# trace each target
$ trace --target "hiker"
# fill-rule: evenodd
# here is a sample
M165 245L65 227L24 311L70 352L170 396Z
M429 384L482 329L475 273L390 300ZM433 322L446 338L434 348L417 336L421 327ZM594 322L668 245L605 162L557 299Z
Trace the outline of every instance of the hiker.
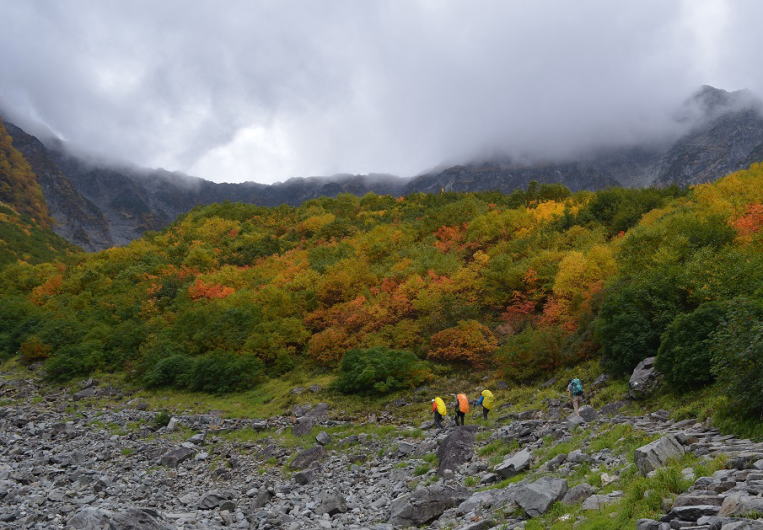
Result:
M469 402L466 395L462 393L454 394L455 401L454 399L453 407L455 411L455 425L465 425L465 416L469 411Z
M439 429L443 429L442 419L446 416L447 412L446 406L443 400L439 396L432 399L432 409L434 418L434 422L435 426Z
M583 384L579 378L574 378L569 380L567 387L567 390L571 400L575 414L579 414L580 403L582 399L583 395Z
M485 420L487 420L489 411L493 408L495 400L493 393L489 389L484 389L481 394L476 404L482 406L483 418Z

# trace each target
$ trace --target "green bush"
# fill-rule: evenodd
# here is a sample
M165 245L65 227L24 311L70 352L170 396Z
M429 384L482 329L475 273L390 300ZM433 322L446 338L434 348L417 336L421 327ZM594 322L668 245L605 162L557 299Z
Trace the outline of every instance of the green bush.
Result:
M392 350L381 347L367 349L357 349L348 351L344 356L339 367L339 374L334 384L337 390L346 394L384 394L399 389L412 387L422 382L429 375L425 363L417 358L415 354L407 351Z
M224 393L246 389L255 385L262 371L262 363L256 357L249 355L239 355L226 352L218 351L194 359L193 365L186 382L189 390L212 393Z
M682 279L679 273L671 268L654 269L634 279L623 279L608 288L595 324L597 339L601 345L603 367L609 372L617 376L629 374L642 359L656 355L659 346L662 333L674 319L676 315L691 309L687 300L687 293L681 287Z
M190 374L193 368L194 361L191 357L180 354L176 354L161 359L144 375L143 380L144 384L150 388L165 387L173 387L182 388L186 386Z
M720 302L711 302L702 305L693 312L678 315L668 327L663 335L657 356L657 368L676 390L690 390L712 382L712 357L710 349L711 336L717 329L725 315L726 305Z
M527 327L521 332L510 337L505 344L500 347L496 354L503 377L518 382L528 382L553 373L556 369L579 359L571 357L570 350L567 346L567 334L562 329L555 327L543 327L539 328Z
M729 302L730 308L717 331L713 334L711 347L713 362L712 370L730 403L730 407L736 416L741 416L763 418L763 343L763 301L738 298Z
M50 381L59 383L68 381L74 378L88 376L95 368L95 364L91 355L91 351L83 345L76 345L67 347L58 352L46 361L45 366L45 378Z
M224 393L246 389L255 385L262 372L262 362L252 355L243 355L220 351L216 351L199 357L193 357L181 354L173 354L159 360L144 373L142 381L148 388L169 387L187 390L214 393Z

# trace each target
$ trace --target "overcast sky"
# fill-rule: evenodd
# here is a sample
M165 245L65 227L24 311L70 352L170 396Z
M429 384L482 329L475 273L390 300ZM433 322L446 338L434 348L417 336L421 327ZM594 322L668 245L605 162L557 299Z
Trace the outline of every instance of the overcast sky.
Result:
M763 93L763 69L758 58L763 44L763 2L703 0L568 1L324 0L319 1L87 0L0 0L0 110L36 134L47 128L77 148L103 156L224 181L274 182L296 176L381 172L410 176L435 166L502 153L516 157L558 157L603 144L631 142L672 132L671 112L702 84Z

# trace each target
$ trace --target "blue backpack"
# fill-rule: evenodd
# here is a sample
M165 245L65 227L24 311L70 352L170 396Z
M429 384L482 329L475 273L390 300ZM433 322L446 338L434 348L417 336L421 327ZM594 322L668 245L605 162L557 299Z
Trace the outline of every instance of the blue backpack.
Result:
M583 387L582 383L579 378L574 378L570 383L570 387L573 395L578 395L583 393Z

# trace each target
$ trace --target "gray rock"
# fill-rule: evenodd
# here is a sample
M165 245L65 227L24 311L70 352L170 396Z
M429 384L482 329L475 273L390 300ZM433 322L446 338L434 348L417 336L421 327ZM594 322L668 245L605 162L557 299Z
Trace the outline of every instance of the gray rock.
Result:
M168 467L176 467L182 462L191 458L196 452L194 449L186 447L180 447L163 454L159 461L160 464Z
M580 407L578 412L579 416L583 418L587 422L591 422L595 420L598 416L598 414L594 408L590 406L587 405Z
M297 419L292 429L293 434L296 436L303 436L309 433L317 423L316 418L308 416L302 416Z
M478 427L474 425L458 426L444 439L440 443L437 454L439 461L438 470L438 474L442 475L447 470L455 471L462 464L472 459L474 452L475 433Z
M466 526L459 527L459 530L488 530L492 528L496 527L496 522L487 518L486 520L481 521L470 524Z
M581 507L582 510L587 511L598 510L609 504L617 499L608 495L591 495L585 499Z
M179 420L175 417L171 417L168 423L165 428L167 432L172 432L176 430L179 425Z
M298 454L291 463L290 467L295 470L300 470L309 467L314 463L322 459L326 456L326 451L322 446L318 445L304 450Z
M661 384L662 378L655 366L656 357L649 357L640 362L634 370L629 380L629 396L633 399L644 399L653 393Z
M532 461L532 453L526 448L508 457L494 468L494 472L502 478L509 478L529 468Z
M599 411L600 414L606 416L612 416L616 414L620 409L624 407L628 402L620 400L618 401L610 402L601 407Z
M323 446L327 445L331 442L331 438L329 434L325 431L322 431L318 433L318 434L315 438L317 443L318 443Z
M412 493L400 496L391 502L389 521L392 525L404 526L416 526L426 524L438 518L445 510L457 506L467 498L468 494L465 489L441 485L433 485L433 486L418 488Z
M298 484L305 485L312 481L314 474L312 470L304 470L298 472L294 474L294 479Z
M590 485L585 483L581 483L569 489L561 501L566 504L577 504L594 494L596 490Z
M403 456L407 456L411 454L415 451L415 445L409 442L403 442L398 443L398 453Z
M274 495L270 488L266 487L261 487L255 495L250 505L253 509L257 509L261 508L265 506L270 502Z
M328 415L329 405L326 403L318 403L309 410L305 415L316 418L324 418Z
M693 505L689 506L673 507L667 516L672 519L678 519L686 521L697 521L700 517L705 516L717 515L720 508L716 505Z
M763 513L763 498L751 496L741 493L735 493L727 496L724 500L719 511L719 515L724 516L743 516L747 514L755 512L759 513Z
M561 499L567 491L567 484L566 480L555 478L544 477L536 481L518 487L514 497L517 504L524 509L528 516L532 517L536 517L545 513L553 503Z
M721 530L763 530L763 522L755 520L745 520L741 521L736 521L727 523L722 525Z
M582 463L587 462L591 460L591 458L580 450L575 450L567 454L566 460L573 463Z
M199 502L198 509L203 510L208 510L216 508L220 506L226 501L230 501L235 497L235 493L233 491L224 489L218 489L216 490L212 490L203 495Z
M637 449L634 456L635 463L641 473L645 475L666 464L669 459L681 457L686 451L676 436L671 434L663 437Z
M637 521L637 530L669 530L670 526L668 523L656 521L651 519L641 519Z
M566 425L568 429L573 430L577 427L584 424L585 420L579 415L574 413L567 417L566 421Z
M322 493L319 498L316 513L321 514L328 514L329 516L333 516L339 513L344 513L348 511L347 504L345 498L341 495L333 493Z
M205 440L205 433L197 433L190 437L188 441L196 445L203 445L203 444Z
M160 515L154 510L143 508L130 508L123 512L113 512L108 510L89 507L85 507L76 512L67 522L67 528L75 530L169 530L171 527L163 523Z

